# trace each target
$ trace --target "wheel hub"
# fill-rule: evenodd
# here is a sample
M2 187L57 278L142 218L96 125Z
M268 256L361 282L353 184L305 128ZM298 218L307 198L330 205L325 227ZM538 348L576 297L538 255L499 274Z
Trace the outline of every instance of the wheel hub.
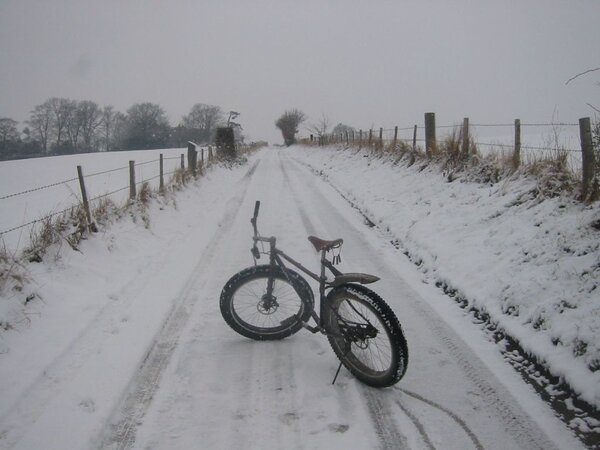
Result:
M278 305L276 297L272 295L265 294L257 304L257 310L262 314L267 315L271 315L277 311L279 305Z

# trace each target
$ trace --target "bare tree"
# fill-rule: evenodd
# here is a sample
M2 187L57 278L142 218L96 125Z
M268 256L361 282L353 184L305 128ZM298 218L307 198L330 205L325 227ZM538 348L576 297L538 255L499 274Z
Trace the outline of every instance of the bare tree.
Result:
M56 140L55 144L57 148L60 148L70 119L76 108L76 104L74 101L64 98L59 98L53 97L47 101L52 112L52 128Z
M307 127L308 131L313 134L320 138L327 134L328 130L330 126L330 122L328 118L323 114L321 118L318 122L311 124Z
M26 122L34 135L39 141L44 153L48 153L48 144L52 118L52 110L48 100L40 105L37 105L30 114L30 119Z
M0 118L0 144L5 145L7 142L16 141L19 139L19 133L17 129L18 122L10 118Z
M78 104L74 101L69 106L70 110L67 118L66 127L66 133L68 137L68 145L57 143L56 148L60 153L64 152L75 153L78 149L79 137L82 131L82 120L78 108Z
M127 127L123 141L125 149L152 149L164 147L168 142L171 129L168 119L165 112L161 106L153 103L140 103L132 106L127 112Z
M89 151L93 149L94 141L97 135L97 132L102 124L103 114L102 116L102 111L96 103L92 101L82 101L78 103L77 112L77 119L81 126L81 130L84 148Z
M345 135L345 133L351 134L352 133L356 131L353 127L346 125L342 123L339 123L333 128L332 133L335 135L341 135L339 134Z
M207 142L211 140L217 126L218 126L224 122L224 116L220 107L216 106L199 103L196 103L191 109L188 115L184 116L182 122L185 127L191 130L192 138L201 141Z
M281 130L284 140L285 145L289 146L295 143L295 135L297 134L299 125L307 119L304 113L297 109L286 110L275 122L276 127Z
M102 113L101 130L102 140L104 144L104 150L108 152L111 148L111 139L115 123L115 119L116 113L114 110L113 106L109 105L102 108Z

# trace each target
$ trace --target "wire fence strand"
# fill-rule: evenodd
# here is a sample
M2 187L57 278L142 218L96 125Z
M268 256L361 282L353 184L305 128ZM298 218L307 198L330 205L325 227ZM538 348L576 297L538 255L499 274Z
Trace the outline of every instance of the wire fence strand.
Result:
M80 206L80 204L76 203L61 210L13 227L0 231L0 236L43 222L53 217L64 214ZM37 187L6 195L0 196L0 200L3 200L43 190L73 182L78 181L78 177L72 178ZM120 167L86 174L83 178L90 178L108 174L129 169L129 165ZM89 200L90 203L110 196L129 189L132 187L128 185L94 197ZM135 183L136 186L158 179L161 175L159 174ZM134 166L141 166L159 162L160 158L137 163ZM174 160L180 160L182 156L174 156L170 157L162 157L163 161ZM163 173L163 177L177 173L181 169L177 169Z
M15 193L6 195L0 197L0 200L2 200L22 195L42 190L78 180L78 178L74 178L62 181L30 189Z

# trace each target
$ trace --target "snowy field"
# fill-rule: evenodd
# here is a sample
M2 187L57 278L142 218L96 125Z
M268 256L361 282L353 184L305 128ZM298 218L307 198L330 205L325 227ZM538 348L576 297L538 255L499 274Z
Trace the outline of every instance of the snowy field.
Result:
M598 278L598 236L591 223L600 219L598 205L588 208L561 198L539 203L525 195L532 186L519 182L488 186L445 181L438 171L397 167L357 152L296 147L288 149L267 148L251 156L248 164L230 169L215 167L182 192L150 204L150 226L128 215L81 243L79 253L64 249L58 256L22 269L29 281L22 292L4 292L0 298L22 316L0 338L0 448L29 449L101 448L168 449L396 448L427 449L574 449L583 447L513 369L460 308L434 285L441 279L498 320L570 382L590 402L600 406L600 378L587 367L599 356L597 288ZM377 274L382 280L372 286L395 310L407 336L410 358L407 375L393 388L378 390L364 387L343 369L335 385L330 385L338 363L325 338L303 331L280 342L254 342L237 335L223 322L218 304L221 289L231 275L252 264L250 219L256 199L263 201L258 225L263 235L276 235L281 248L308 267L316 269L319 259L305 237L344 238L341 269ZM340 193L356 204L378 227L368 227L363 217ZM419 268L390 243L390 237L414 259L421 259ZM575 339L588 344L580 357L573 354ZM575 425L590 428L600 424L589 422Z
M158 187L159 163L160 154L164 154L164 173L171 172L180 166L180 154L187 153L187 149L161 149L153 150L81 154L11 161L0 161L0 197L9 197L0 199L0 232L11 229L53 213L59 212L81 202L81 192L78 179L77 166L82 165L88 198L92 199L120 189L110 197L119 204L128 198L129 174L129 160L136 162L136 182L148 181L154 187ZM11 251L22 249L28 244L30 226L20 230L1 235L5 245ZM51 187L35 190L45 186ZM22 192L27 192L20 195L14 195Z

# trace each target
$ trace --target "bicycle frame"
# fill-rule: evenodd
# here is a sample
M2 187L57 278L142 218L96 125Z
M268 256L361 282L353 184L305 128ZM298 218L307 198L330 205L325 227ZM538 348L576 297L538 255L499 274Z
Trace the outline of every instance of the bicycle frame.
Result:
M326 250L321 250L321 270L319 275L311 271L276 247L276 237L270 237L266 238L255 235L253 239L256 247L256 242L265 242L269 244L269 265L272 267L280 266L287 275L287 268L283 260L288 262L299 270L319 283L319 296L320 302L319 315L315 312L314 307L311 312L311 316L317 324L316 330L304 324L305 328L313 332L319 331L326 334L322 321L326 298L325 291L333 286L327 281L326 272L326 268L336 277L344 274L334 267L331 261L326 258ZM273 288L273 278L269 278L267 288L268 295L271 295ZM255 258L260 254L255 246L252 252ZM252 224L255 225L255 220Z
M313 306L310 312L311 317L315 320L317 327L312 327L303 322L303 327L314 333L318 331L324 334L328 334L323 325L324 310L327 296L325 294L326 289L335 287L341 284L356 282L363 284L367 284L380 280L376 276L360 273L343 273L334 267L334 263L326 258L327 248L320 249L321 256L320 261L321 269L319 275L311 271L276 247L276 237L261 237L258 232L257 227L257 218L260 206L260 201L256 201L255 205L254 214L251 220L254 232L253 240L254 244L251 251L255 261L260 258L260 252L257 246L257 242L264 242L269 244L269 264L271 268L278 266L283 270L289 282L293 285L288 274L288 270L283 260L288 262L319 283L319 314L316 313ZM274 278L269 277L267 287L267 295L272 297ZM334 277L333 283L328 281L326 275L326 268L330 271Z

